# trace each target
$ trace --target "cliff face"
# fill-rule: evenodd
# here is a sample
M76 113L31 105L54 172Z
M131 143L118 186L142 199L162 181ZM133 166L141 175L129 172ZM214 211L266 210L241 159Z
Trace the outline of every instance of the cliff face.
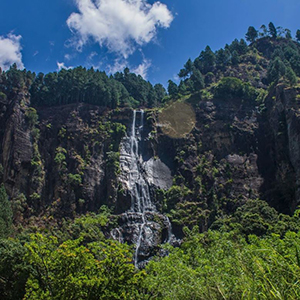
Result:
M15 197L19 191L26 192L30 189L30 173L31 169L30 165L33 154L33 147L30 130L25 118L25 110L28 106L29 100L24 93L19 93L12 99L2 99L0 102L0 130L1 144L0 148L2 169L2 179L8 192L11 197Z
M159 212L168 213L176 231L180 237L182 225L200 225L202 230L206 230L217 218L230 213L249 199L261 198L282 212L291 214L300 200L300 126L298 90L278 85L267 97L263 107L258 108L252 103L238 99L215 99L206 101L195 98L191 99L196 118L195 128L185 137L174 139L163 132L158 116L158 111L145 111L145 127L142 135L144 171L150 187L151 196ZM24 221L24 217L35 215L52 215L59 218L89 211L97 211L103 204L113 207L115 214L121 214L132 206L125 174L120 168L120 159L119 154L121 141L131 130L132 110L110 110L87 104L75 104L50 108L38 108L37 112L29 106L29 97L24 93L20 93L13 99L1 100L0 107L0 146L1 178L15 207L15 220ZM173 187L169 187L173 179Z
M262 145L262 158L261 163L265 181L264 190L265 199L275 206L279 210L287 213L291 213L299 203L300 199L299 188L299 136L300 132L299 113L299 107L300 103L297 95L299 95L299 89L290 88L286 88L282 85L278 85L272 94L270 94L266 100L266 108L262 118L267 119L262 128L263 135L260 138Z

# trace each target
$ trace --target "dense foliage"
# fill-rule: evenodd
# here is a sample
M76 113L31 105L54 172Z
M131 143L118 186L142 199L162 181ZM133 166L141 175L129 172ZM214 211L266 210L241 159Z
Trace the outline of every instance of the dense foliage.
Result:
M30 90L32 106L45 106L64 105L74 103L87 103L112 108L128 106L132 107L141 106L148 106L150 107L158 105L166 95L166 91L161 84L157 84L153 87L151 83L146 81L139 75L131 73L127 67L123 73L118 72L113 76L109 76L103 71L79 67L67 70L63 69L58 72L54 72L46 74L40 73L38 75L25 70L21 71L17 69L15 64L8 71L0 73L0 97L14 97L14 91L16 91L21 87L26 87Z
M299 209L290 215L279 213L262 200L249 198L230 198L233 179L230 167L226 162L213 159L209 151L205 152L200 143L192 149L187 145L179 149L174 162L182 174L175 174L172 188L166 191L157 191L160 212L167 214L173 225L183 237L182 244L177 247L165 246L163 253L169 253L167 257L154 257L144 270L136 270L133 264L133 248L107 238L111 229L118 226L118 217L113 215L108 207L102 206L97 213L89 213L80 217L77 215L88 210L81 192L85 167L93 162L91 158L101 147L105 148L103 159L110 174L109 180L113 181L120 171L119 143L126 132L125 126L119 122L98 119L96 127L86 127L77 138L81 140L82 156L80 151L70 150L70 141L74 138L72 130L64 125L57 129L57 143L53 157L53 169L61 183L60 188L68 195L72 194L76 205L72 208L69 198L64 212L60 206L62 202L60 198L46 208L43 216L37 216L40 197L36 189L27 200L23 193L13 199L9 199L3 183L0 187L0 294L2 299L171 299L300 299L300 232ZM180 84L168 80L168 94L161 84L154 85L126 69L111 76L102 71L80 67L68 70L37 75L25 70L18 70L14 64L7 72L0 71L0 101L5 103L23 93L35 108L21 103L33 143L31 184L36 187L43 176L42 161L38 146L39 135L37 106L49 107L77 103L86 103L114 109L118 113L120 107L158 107L171 100L188 99L198 108L200 100L230 101L234 103L249 103L254 107L262 104L269 88L279 83L296 86L300 75L300 30L296 34L296 40L292 39L291 32L269 22L268 27L263 24L259 30L250 25L245 37L249 44L243 39L237 40L214 52L208 45L195 60L189 59L179 72ZM190 182L183 176L189 151L194 151L197 155ZM23 212L32 204L33 218L23 227L17 222L23 219ZM72 220L63 215L67 209L70 214ZM4 169L0 163L0 181ZM49 135L52 123L45 125L50 130L45 133ZM67 163L71 158L73 170ZM224 181L217 182L221 174ZM73 118L80 118L74 113Z
M111 216L104 213L96 216L87 216L77 219L66 227L63 235L54 229L47 233L25 233L14 239L0 240L0 285L1 299L69 299L226 299L298 299L300 295L300 285L298 281L300 274L300 233L288 231L282 236L272 233L259 237L255 235L242 235L236 230L228 230L210 231L200 234L197 226L191 230L184 228L185 237L180 248L165 246L170 254L166 257L155 258L147 265L145 270L137 270L132 263L132 250L127 245L105 239L103 235L95 236L92 229L103 228ZM299 219L296 215L297 224L299 228ZM77 225L82 229L76 232Z
M292 38L290 30L277 27L270 21L268 28L263 24L259 31L250 25L245 36L250 45L243 39L235 40L230 44L214 52L207 46L194 61L190 59L186 62L178 75L181 80L178 85L170 79L168 83L168 92L170 97L174 99L187 94L196 93L205 88L210 89L212 83L217 83L224 77L235 77L256 87L264 87L273 82L277 82L284 77L291 85L295 85L300 74L300 57L298 39L299 35L297 30L295 42ZM153 85L148 81L144 80L141 76L130 72L128 68L109 76L103 71L79 67L67 70L63 69L58 72L53 72L46 74L41 73L37 74L25 70L19 71L14 64L7 72L0 72L0 98L11 98L21 86L30 90L32 106L46 106L63 105L73 103L88 103L111 108L124 107L154 107L162 105L168 99L166 89L160 84ZM244 66L250 63L256 67L252 75L244 73ZM267 68L267 75L262 71Z
M300 295L300 286L298 281L300 273L299 248L300 238L299 234L288 232L282 240L277 234L261 239L253 235L248 237L248 241L232 233L226 233L209 231L204 234L198 234L194 232L188 232L188 237L179 249L170 249L169 256L157 261L150 262L146 269L147 273L145 284L150 291L152 299L262 299L298 299Z
M2 183L0 187L0 238L6 237L10 234L12 225L12 211L10 203L3 183Z

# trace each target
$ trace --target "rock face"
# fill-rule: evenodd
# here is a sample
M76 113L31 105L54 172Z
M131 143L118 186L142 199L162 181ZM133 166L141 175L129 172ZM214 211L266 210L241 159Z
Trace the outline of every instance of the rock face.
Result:
M1 145L0 143L1 162L3 169L3 181L8 192L11 197L15 197L20 190L25 191L30 190L31 165L31 161L33 154L33 146L31 132L25 116L25 111L29 102L29 100L24 93L19 92L13 99L8 99L4 101L0 102L0 137Z
M266 101L266 109L263 116L267 121L262 128L265 139L260 143L265 144L264 152L265 162L269 164L269 172L265 171L265 183L266 199L281 211L288 213L293 212L296 207L300 202L300 183L299 179L300 163L300 146L299 142L300 134L300 103L297 97L300 93L300 89L286 88L282 85L278 85L272 94L270 94Z
M115 238L136 245L136 265L158 251L158 245L168 240L170 236L170 221L177 238L182 236L182 227L198 225L201 230L206 230L218 218L231 214L249 199L261 198L281 212L292 213L300 201L300 130L299 89L279 85L271 91L260 109L255 104L239 99L214 99L207 101L195 98L193 104L196 120L195 128L184 137L175 139L162 132L157 111L136 112L134 117L133 110L127 109L110 111L104 108L86 104L75 104L49 108L30 108L30 96L25 91L17 93L10 99L0 99L0 181L4 183L11 201L18 204L18 210L14 211L15 221L25 224L30 216L46 217L51 215L58 219L92 211L97 212L102 205L108 205L118 217L118 227L111 233Z
M172 185L172 178L170 169L159 159L151 158L149 160L145 162L145 166L144 167L146 175L146 179L149 185L153 185L155 188L160 189L168 190Z

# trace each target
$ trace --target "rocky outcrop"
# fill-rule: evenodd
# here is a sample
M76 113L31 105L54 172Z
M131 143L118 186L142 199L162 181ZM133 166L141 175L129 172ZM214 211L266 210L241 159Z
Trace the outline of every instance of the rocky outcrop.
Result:
M19 192L24 193L30 190L31 161L33 154L33 146L31 132L30 128L25 116L26 109L28 108L29 100L23 92L19 92L13 99L2 100L0 103L0 110L1 114L0 121L0 150L1 158L0 162L3 167L3 181L9 195L13 197L17 196Z
M171 171L159 158L155 159L156 158L150 158L149 160L145 162L144 170L145 170L146 179L149 185L155 187L153 188L167 190L172 186L172 180Z
M157 211L148 211L145 215L149 228L144 231L145 236L154 228L156 232L153 236L157 243L164 241L168 227L164 215L168 215L178 236L183 225L191 226L199 225L201 230L205 230L218 218L225 214L230 214L249 199L260 198L267 201L281 212L292 213L300 201L300 136L299 89L279 85L270 92L265 101L258 110L257 104L237 99L220 99L202 100L195 95L191 101L196 120L194 129L183 137L173 138L164 133L157 111L144 111L144 129L141 135L141 158L138 163L141 174L149 189L149 194ZM125 155L126 144L121 140L130 133L132 122L132 109L111 110L87 104L75 104L49 108L37 108L38 122L29 106L30 100L26 91L20 91L11 99L0 98L0 162L2 166L0 176L12 201L18 200L22 193L26 199L21 212L27 218L33 215L52 215L58 218L75 215L89 211L97 211L104 204L110 206L120 216L118 228L114 234L117 238L119 229L123 240L136 242L140 226L132 225L142 216L126 214L132 208L131 188L129 183L130 157ZM154 251L154 247L141 250L140 256L145 257Z
M265 199L273 205L280 211L287 213L292 213L300 201L299 187L300 147L299 141L300 135L300 115L299 113L300 103L297 97L299 94L300 90L286 87L283 85L278 85L266 99L265 110L261 117L262 126L261 127L260 143L262 151L260 154L261 171L264 175L265 182L264 189Z

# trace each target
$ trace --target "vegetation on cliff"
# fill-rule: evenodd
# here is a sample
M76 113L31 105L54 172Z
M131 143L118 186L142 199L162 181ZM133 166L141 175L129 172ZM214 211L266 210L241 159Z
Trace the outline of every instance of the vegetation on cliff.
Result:
M79 67L43 75L19 70L14 65L6 72L0 72L0 155L0 294L3 299L264 299L300 299L300 286L298 281L300 273L300 225L297 193L299 173L297 145L290 139L299 137L299 120L300 32L293 41L290 31L270 24L257 30L250 25L245 39L237 40L214 52L207 46L195 60L189 59L179 72L180 84L169 81L167 92L161 84L153 85L126 69L111 76L97 70ZM165 161L172 170L173 186L168 190L156 190L151 194L155 199L159 212L167 214L177 237L182 239L181 245L157 247L157 253L143 270L135 269L132 261L133 247L110 239L110 232L120 221L118 214L128 209L128 198L118 178L120 171L120 143L126 132L130 108L147 107L147 154ZM175 101L190 103L196 115L195 129L184 138L172 139L161 130L157 117L161 109ZM12 157L3 157L8 153L13 153ZM30 144L25 150L20 146Z

